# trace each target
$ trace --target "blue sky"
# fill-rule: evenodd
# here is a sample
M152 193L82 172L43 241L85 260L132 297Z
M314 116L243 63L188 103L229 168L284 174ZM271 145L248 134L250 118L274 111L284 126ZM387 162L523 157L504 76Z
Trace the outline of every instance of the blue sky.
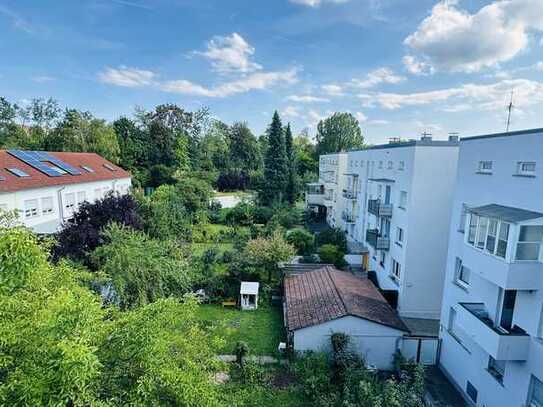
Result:
M349 111L358 118L367 140L372 143L384 142L391 137L415 137L425 130L438 138L446 137L449 132L459 132L462 136L504 131L509 94L514 91L513 129L543 127L543 1L539 0L229 0L58 0L52 1L0 0L0 95L21 103L34 97L55 97L62 105L88 110L109 120L132 113L137 105L149 109L157 104L171 102L192 110L204 105L224 122L247 121L257 135L264 130L275 108L299 131L307 127L313 135L317 121L335 111Z

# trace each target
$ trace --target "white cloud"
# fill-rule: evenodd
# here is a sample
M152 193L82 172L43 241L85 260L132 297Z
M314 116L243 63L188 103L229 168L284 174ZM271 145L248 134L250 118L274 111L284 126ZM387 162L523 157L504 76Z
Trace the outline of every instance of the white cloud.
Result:
M107 67L104 71L99 73L98 76L99 81L106 83L124 87L142 87L152 85L155 77L153 72L145 70L123 66L116 68Z
M28 34L34 34L36 30L34 26L28 21L15 12L8 8L0 4L0 17L2 15L11 20L13 27L14 27L27 33Z
M428 75L434 73L434 68L429 64L423 61L418 60L418 59L411 55L407 55L402 58L405 67L409 72L415 75Z
M366 115L364 113L360 112L356 112L354 115L356 119L360 122L366 122L368 119Z
M287 97L287 100L294 102L303 103L309 103L326 102L330 102L330 100L326 98L313 96L311 95L291 95Z
M404 42L413 52L417 52L419 57L418 63L424 63L441 70L456 72L475 72L485 67L489 67L511 59L527 47L529 32L543 30L543 2L539 0L498 0L482 8L473 14L458 8L458 0L444 0L433 7L431 14L422 21L415 32L407 37Z
M301 114L297 107L293 106L287 106L282 112L282 116L288 117L291 118L295 118L300 117Z
M349 86L357 88L371 88L383 83L392 84L396 84L401 82L405 80L405 78L396 74L388 68L379 68L368 73L365 79L355 79L351 80Z
M250 45L242 36L237 33L233 33L228 36L214 36L207 44L207 50L203 52L195 51L194 53L202 56L211 61L213 69L221 74L240 73L250 73L262 69L262 66L252 61L251 58L255 52L255 48Z
M340 96L344 94L344 91L342 86L335 84L326 84L321 86L321 89L327 94L331 96Z
M370 107L379 106L386 109L397 109L405 107L434 104L437 108L441 102L448 102L446 106L440 110L448 109L449 112L466 110L470 108L477 110L503 110L508 102L511 90L515 92L515 104L520 108L527 107L543 103L543 82L534 81L525 79L509 79L491 84L465 84L459 87L407 94L388 93L378 92L359 95L364 107Z
M43 76L34 76L30 79L33 81L37 83L44 83L52 81L56 80L55 79L54 77L45 75L41 75Z
M389 124L389 121L381 119L376 119L368 121L368 124L377 125L385 125Z
M328 3L339 4L348 2L351 0L290 0L291 3L307 6L312 7L317 7L321 5L321 4Z

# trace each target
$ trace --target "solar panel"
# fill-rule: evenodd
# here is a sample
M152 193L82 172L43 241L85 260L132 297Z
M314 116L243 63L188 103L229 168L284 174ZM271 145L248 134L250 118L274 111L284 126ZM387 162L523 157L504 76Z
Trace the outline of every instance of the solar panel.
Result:
M55 177L61 176L68 172L71 175L81 175L81 171L46 152L39 151L8 150L8 153L48 176ZM47 165L46 163L52 164L52 166Z
M15 175L19 177L29 177L29 175L27 173L20 169L15 167L10 167L12 168L7 168L8 171Z
M95 171L90 167L85 165L81 165L81 169L82 168L86 171L90 173L94 173Z

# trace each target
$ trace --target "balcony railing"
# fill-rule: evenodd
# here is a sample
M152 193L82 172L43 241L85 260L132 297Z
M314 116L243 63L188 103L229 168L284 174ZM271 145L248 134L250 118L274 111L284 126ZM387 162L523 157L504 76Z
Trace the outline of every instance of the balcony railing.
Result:
M343 197L347 199L353 199L353 200L357 198L357 192L353 190L349 189L344 189L342 192Z
M390 239L387 237L382 237L378 229L368 229L366 232L366 242L376 250L389 250L390 246Z
M347 223L355 223L356 217L355 215L346 211L343 211L342 214L342 219Z
M489 316L484 303L459 303L458 323L483 350L497 360L526 360L528 356L530 343L530 336L523 330L516 326L509 330L504 329L495 325L493 320Z
M385 217L390 217L392 216L393 206L392 204L388 204L380 203L382 202L378 199L370 199L368 202L368 212L376 216Z

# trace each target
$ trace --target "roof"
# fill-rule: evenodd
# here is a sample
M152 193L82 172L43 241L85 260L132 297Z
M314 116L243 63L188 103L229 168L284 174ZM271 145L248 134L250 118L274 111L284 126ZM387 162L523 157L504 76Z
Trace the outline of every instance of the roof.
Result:
M505 221L515 223L531 220L543 217L543 213L536 212L523 209L499 205L497 204L491 204L469 209L469 212L482 216L499 219Z
M285 292L286 322L288 330L295 330L321 324L336 319L347 316L354 316L396 329L408 332L408 329L370 280L366 278L359 278L349 273L340 271L331 266L325 266L315 270L296 275L285 277Z
M391 183L395 183L395 180L386 178L370 178L369 181L376 182Z
M461 141L462 142L474 140L491 138L504 137L518 136L523 135L537 134L539 133L543 135L543 128L534 128L536 129L531 129L516 131L500 133L481 135L462 138Z
M80 170L81 174L77 175L63 174L65 175L51 177L33 167L12 155L7 150L0 150L0 193L13 192L50 186L84 183L89 182L129 178L131 177L130 173L115 165L97 154L93 153L51 152L49 154L65 163L70 165ZM27 177L19 177L7 170L7 168L18 168L30 176ZM90 167L94 172L88 172L81 167L84 166ZM108 169L103 165L110 165L115 171Z
M410 140L406 141L390 142L386 144L375 145L349 150L349 152L352 152L368 150L375 150L396 148L409 147L459 147L459 141L453 140L435 140Z
M257 282L241 282L240 294L246 294L257 295L259 290L259 283Z

